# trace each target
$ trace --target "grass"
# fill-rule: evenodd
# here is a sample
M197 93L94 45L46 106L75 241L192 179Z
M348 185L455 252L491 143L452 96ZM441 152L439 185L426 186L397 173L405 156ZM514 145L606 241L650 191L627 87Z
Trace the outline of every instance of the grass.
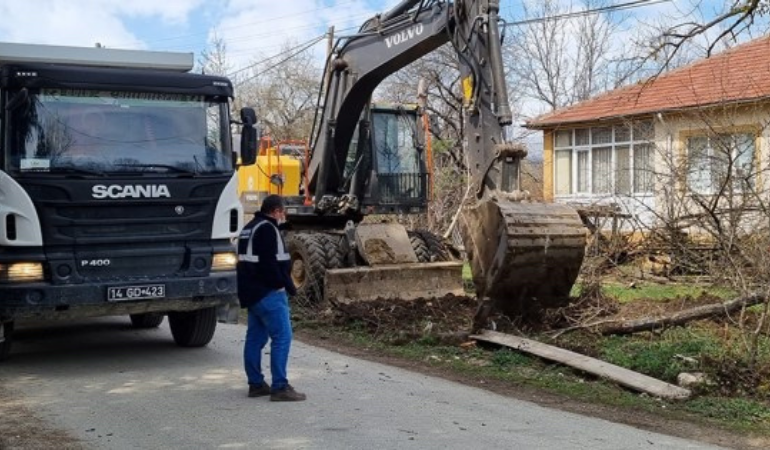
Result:
M682 372L699 370L700 368L691 361L704 355L709 355L715 358L721 353L721 344L715 336L704 333L693 333L686 329L679 328L666 331L656 340L642 339L632 336L611 336L602 340L600 358L611 363L672 383L676 383L677 375Z
M731 431L769 437L770 433L770 412L768 402L750 398L731 398L712 393L702 393L685 402L666 402L626 390L616 385L561 365L551 363L532 356L505 348L465 348L438 344L433 337L422 338L403 345L391 345L368 334L363 326L353 324L340 332L348 342L377 354L393 356L439 368L447 369L483 384L485 380L494 380L512 386L526 386L579 401L650 413L667 418L711 424ZM717 338L702 331L692 333L684 329L676 329L665 333L659 341L635 337L612 337L601 340L599 344L602 359L615 364L674 383L679 372L698 370L692 364L678 359L677 355L696 357L721 354L722 349Z
M697 389L693 398L684 402L665 402L635 393L567 367L547 362L526 354L507 349L471 348L443 344L436 336L428 334L397 346L388 335L372 335L362 322L333 326L310 319L307 323L299 322L302 328L313 332L341 336L353 345L374 352L453 371L474 380L496 380L512 386L527 386L581 401L664 415L668 417L712 424L728 430L770 437L770 382L766 381L752 391L729 386L747 365L743 338L737 328L731 327L732 341L725 337L728 324L704 326L694 324L657 333L641 333L628 336L603 337L587 333L564 334L555 344L594 356L611 363L675 384L679 373L701 371L706 373L715 383ZM704 293L726 299L736 295L730 289L679 283L636 282L634 289L614 280L602 284L605 293L624 303L642 299L665 301L685 296L697 297ZM760 341L758 366L768 368L764 375L770 374L770 339L766 335ZM466 264L463 270L463 278L467 285L471 283L470 267ZM529 336L547 341L546 336Z
M663 301L683 296L698 297L704 293L726 299L732 298L736 295L735 291L728 288L710 286L701 284L669 283L639 282L635 283L633 288L630 288L628 283L610 282L602 282L602 288L605 294L615 298L622 303L630 302L636 300L643 299ZM579 296L581 292L581 284L576 282L570 294L575 297Z

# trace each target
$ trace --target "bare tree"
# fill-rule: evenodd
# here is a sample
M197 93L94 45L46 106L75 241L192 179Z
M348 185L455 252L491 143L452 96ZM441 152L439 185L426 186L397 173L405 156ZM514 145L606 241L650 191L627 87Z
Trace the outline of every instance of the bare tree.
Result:
M528 98L542 102L552 110L586 99L600 91L616 84L615 80L627 76L618 72L619 65L615 65L611 55L612 36L616 33L623 19L605 15L584 15L567 19L558 17L569 11L563 4L555 0L546 0L538 2L524 2L524 19L533 19L531 23L515 28L509 41L507 58L512 69L513 85L521 87ZM587 0L582 3L587 10L604 4L593 0Z
M653 52L665 51L670 55L674 55L687 43L695 38L713 30L717 30L717 34L706 47L706 56L711 54L717 45L728 39L734 39L739 35L750 31L757 23L758 18L770 12L770 0L733 0L722 3L722 9L716 16L706 20L694 21L689 20L669 27L661 32L657 41L653 43ZM703 7L701 1L698 6Z
M692 132L684 136L678 146L672 142L656 147L655 166L650 168L656 191L655 205L647 207L654 220L638 224L646 231L648 251L655 254L663 254L670 274L697 274L707 276L717 284L730 286L743 297L757 295L765 299L770 298L770 218L770 186L766 181L770 167L765 161L763 148L757 145L757 136L765 135L770 127L765 107L725 106L697 108L671 121L664 132L672 135L684 126ZM738 314L729 316L743 331L743 353L750 368L757 361L760 337L767 332L770 321L770 304L766 299L758 313L750 314L744 309Z
M286 53L288 57L277 62L272 60L262 63L253 63L250 69L250 73L237 83L237 87L242 103L255 107L260 121L275 139L295 139L306 140L310 135L317 96L321 80L321 68L310 49L299 53L291 53L292 44L288 42L284 44L282 53Z
M203 50L197 62L198 69L201 73L224 76L232 72L232 68L227 57L227 47L225 41L215 33L210 42L210 48Z

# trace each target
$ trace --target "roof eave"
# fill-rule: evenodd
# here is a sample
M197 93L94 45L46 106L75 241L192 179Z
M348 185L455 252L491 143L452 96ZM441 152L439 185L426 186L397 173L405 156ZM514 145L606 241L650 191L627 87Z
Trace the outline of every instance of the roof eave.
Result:
M524 123L523 127L529 129L540 130L562 126L570 126L578 124L585 124L589 123L617 121L623 119L631 119L659 113L666 113L683 112L707 108L713 108L719 106L730 106L754 103L758 103L769 100L770 96L766 96L728 101L721 101L690 106L672 107L660 109L639 111L631 113L608 116L595 117L588 119L584 119L557 121L543 121L532 123Z

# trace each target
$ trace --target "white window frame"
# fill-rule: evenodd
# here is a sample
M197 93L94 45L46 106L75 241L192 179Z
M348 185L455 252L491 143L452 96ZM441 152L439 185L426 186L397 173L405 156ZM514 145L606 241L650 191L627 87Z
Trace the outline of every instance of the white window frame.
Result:
M692 185L690 164L692 163L691 156L690 139L697 138L702 138L706 139L706 157L710 159L715 157L715 147L711 142L720 136L730 136L731 139L738 135L746 135L751 137L752 147L751 161L750 166L753 172L752 179L753 183L756 183L757 177L756 171L758 146L757 145L757 133L753 130L727 130L713 133L705 132L688 135L684 140L684 144L687 156L687 165L686 182L687 190L694 194L703 195L712 195L716 194L716 187L714 183L714 177L713 166L709 167L708 176L708 188L695 190ZM732 161L737 161L737 147L732 147L729 157ZM742 185L738 184L733 186L736 192L742 192Z
M557 151L572 151L571 180L570 194L555 194L555 187L558 182L558 176L555 160L552 169L555 196L562 197L593 196L647 196L653 194L654 187L652 182L647 191L635 191L635 146L643 144L651 145L653 149L655 144L653 139L647 140L636 139L637 129L636 124L645 122L654 127L650 120L627 123L615 123L598 127L578 127L553 131L553 144L554 158ZM610 166L609 175L610 179L609 192L593 193L593 148L605 148L611 146ZM617 147L628 147L630 160L628 165L630 194L616 193ZM588 163L586 190L578 191L579 184L578 175L578 155L582 152L588 152ZM612 127L612 137L610 143L593 143L593 128L603 128ZM588 144L575 145L576 130L587 130L589 140ZM559 147L557 133L570 132L570 145ZM621 127L627 127L628 140L616 141L616 130ZM650 155L650 167L654 167L654 151Z

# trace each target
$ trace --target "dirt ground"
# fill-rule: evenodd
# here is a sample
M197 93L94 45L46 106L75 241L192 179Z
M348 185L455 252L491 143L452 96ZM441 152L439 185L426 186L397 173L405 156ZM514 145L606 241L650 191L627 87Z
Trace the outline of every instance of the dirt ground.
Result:
M448 368L436 367L425 362L377 354L321 327L299 327L295 335L304 342L338 352L453 380L542 405L622 423L656 432L738 449L770 449L770 439L743 435L721 430L714 427L685 420L676 420L649 413L580 402L520 385L515 385L492 379L480 379L471 375L462 375ZM439 300L389 301L363 302L339 307L321 314L320 321L330 320L339 325L355 323L366 328L372 335L387 343L397 345L426 335L427 331L443 340L445 344L460 344L465 340L478 304L474 298L450 296ZM551 330L573 325L578 320L616 317L631 318L675 312L686 308L722 301L715 297L703 295L696 298L689 297L667 302L653 301L636 301L623 306L608 298L583 299L584 303L549 312L546 317L534 318L513 323L504 317L494 316L490 318L500 331L529 332Z
M39 450L46 449L79 450L83 449L76 439L63 432L52 427L31 412L24 404L23 399L16 397L8 390L0 387L0 450Z

